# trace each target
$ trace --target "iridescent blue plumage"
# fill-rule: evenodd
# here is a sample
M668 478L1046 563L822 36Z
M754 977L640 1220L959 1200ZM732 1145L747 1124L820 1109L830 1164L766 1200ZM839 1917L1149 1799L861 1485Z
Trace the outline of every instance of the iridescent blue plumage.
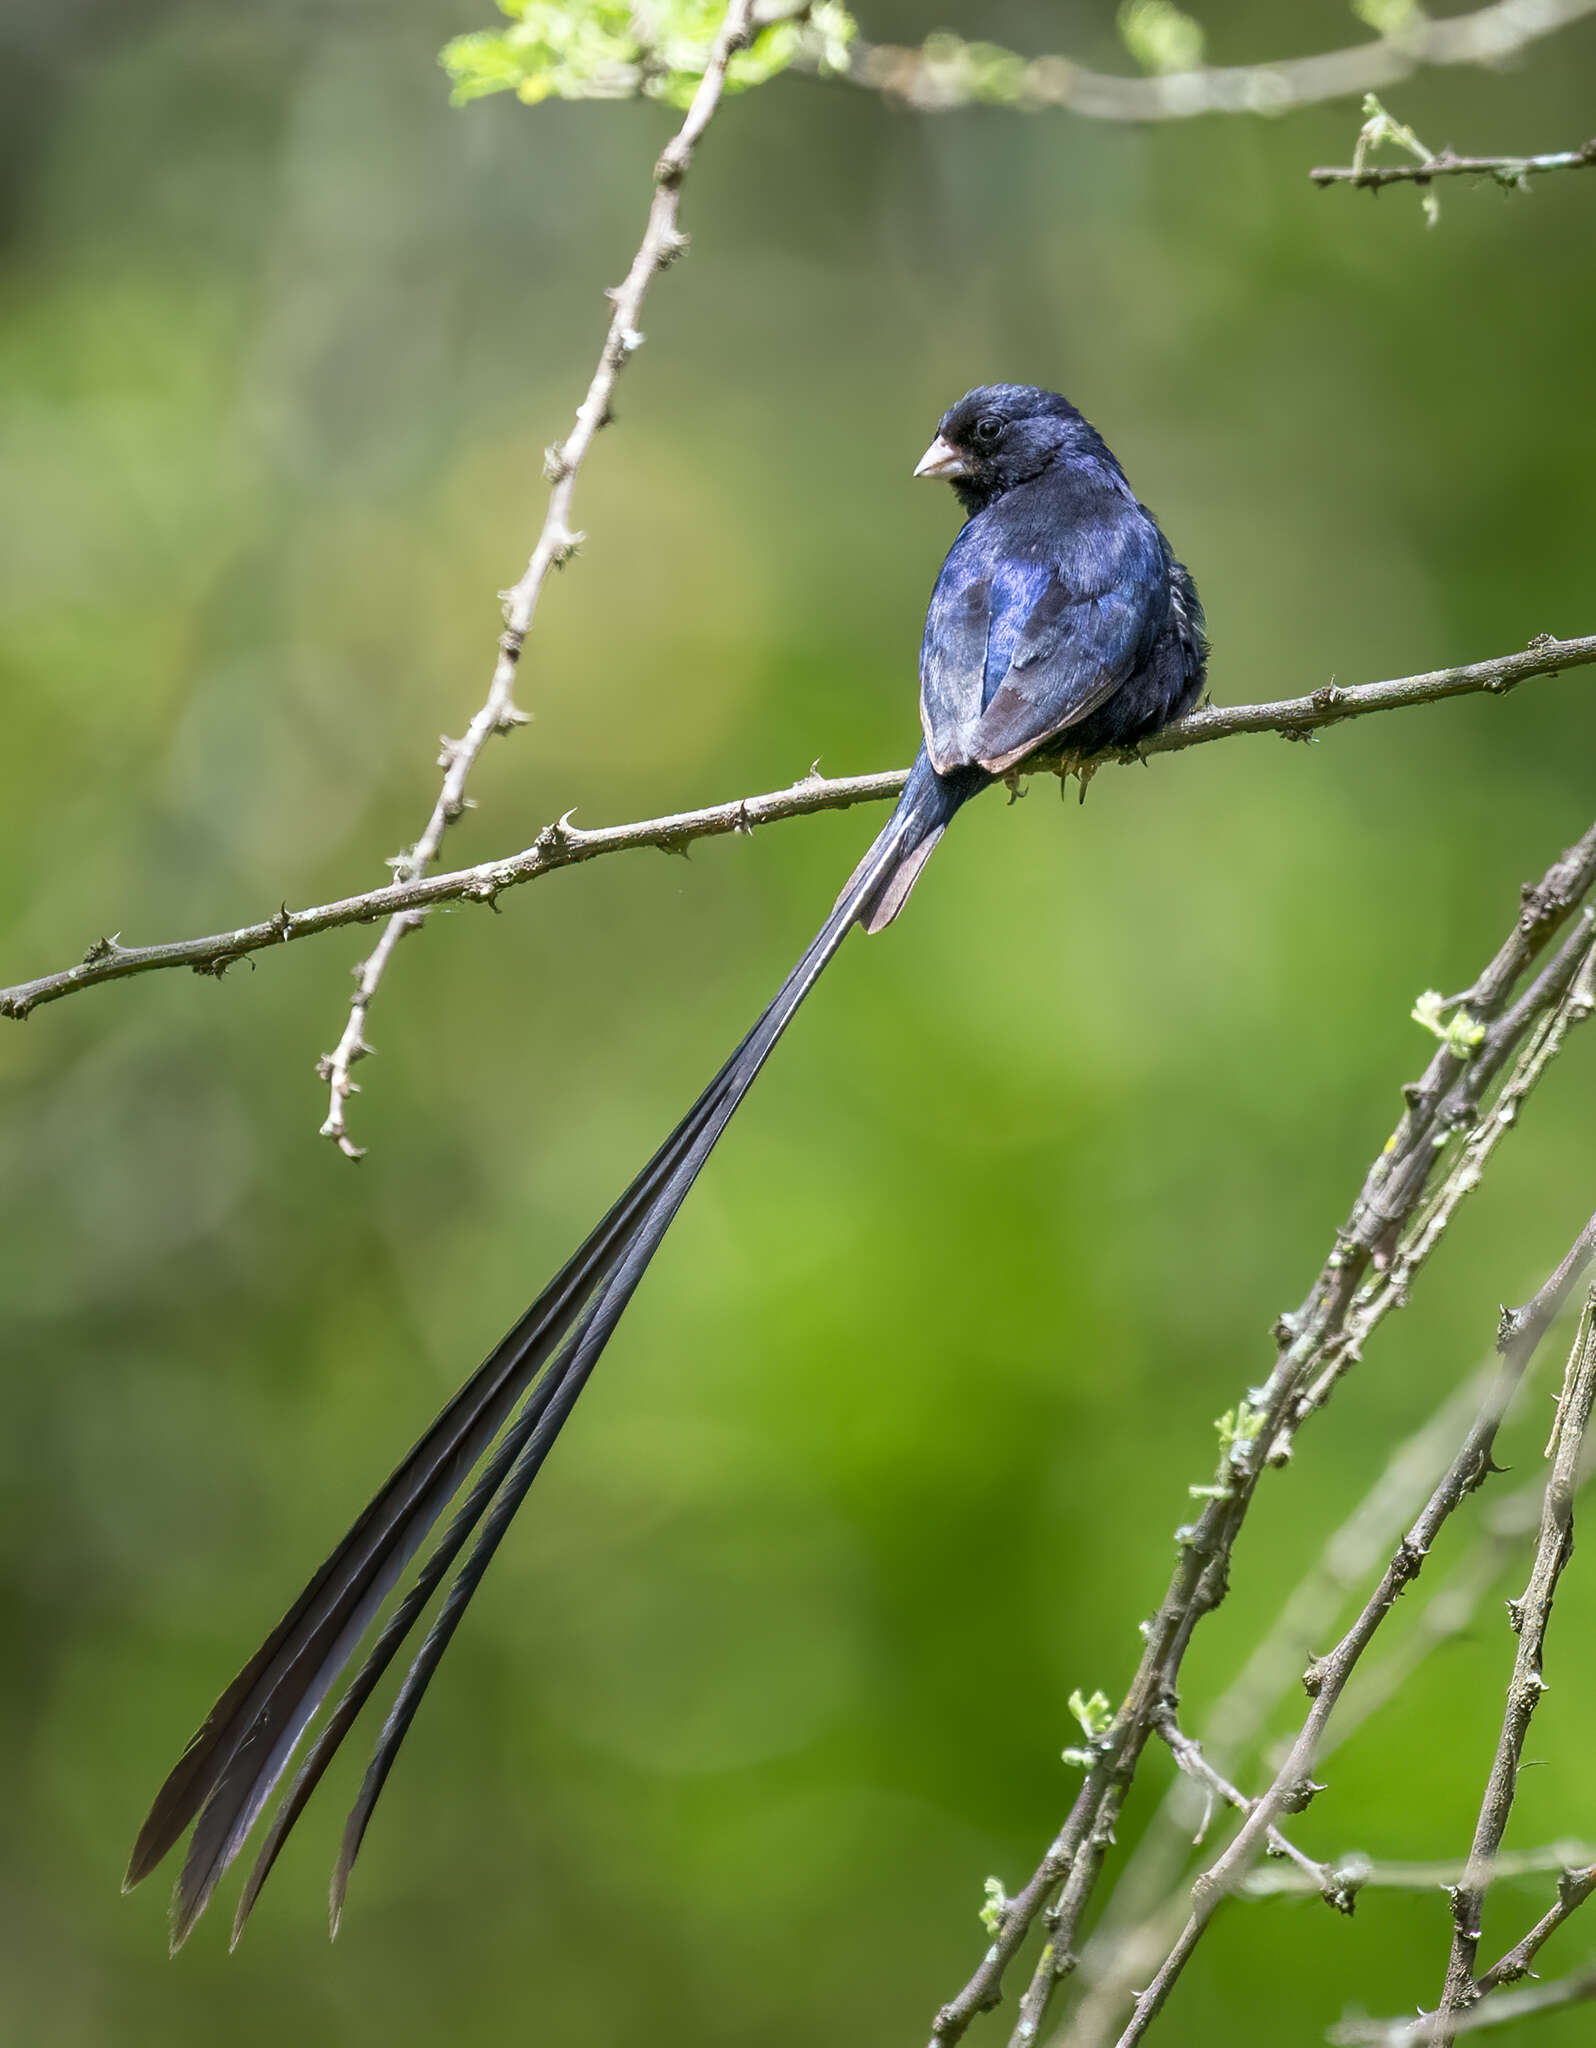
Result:
M927 471L951 476L971 515L945 561L932 595L921 653L922 717L928 754L939 772L976 767L1003 774L1040 747L1064 737L1083 753L1135 742L1191 706L1201 693L1205 656L1196 591L1096 432L1057 396L1005 385L973 392L943 418L937 442L950 452Z

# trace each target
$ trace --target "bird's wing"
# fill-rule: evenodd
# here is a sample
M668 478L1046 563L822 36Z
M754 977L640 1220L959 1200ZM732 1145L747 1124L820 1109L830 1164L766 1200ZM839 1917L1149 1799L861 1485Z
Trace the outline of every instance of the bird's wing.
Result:
M982 559L982 551L954 546L933 594L922 653L922 715L929 752L939 772L977 764L998 775L1090 713L1131 675L1161 623L1159 598L1167 608L1167 575L1152 525L1135 519L1080 536L1064 557Z
M975 759L964 747L964 734L982 715L987 650L992 629L993 575L984 562L969 559L973 551L965 545L969 528L944 562L929 604L921 653L921 714L928 752L939 774Z

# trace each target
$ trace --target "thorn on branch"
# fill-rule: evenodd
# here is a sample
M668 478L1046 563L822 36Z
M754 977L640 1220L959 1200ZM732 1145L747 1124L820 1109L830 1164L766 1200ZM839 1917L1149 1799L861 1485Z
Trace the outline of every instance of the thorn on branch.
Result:
M316 1072L323 1081L331 1082L338 1078L341 1092L359 1092L357 1085L347 1079L347 1070L360 1060L375 1055L375 1050L358 1032L347 1046L341 1045L334 1053L321 1055L316 1064Z
M1305 1811L1319 1793L1327 1789L1325 1785L1304 1776L1282 1792L1280 1799L1280 1810L1286 1813L1295 1814Z
M1321 1896L1331 1908L1347 1917L1354 1917L1358 1895L1365 1880L1361 1875L1342 1872L1338 1869L1332 1873L1331 1878L1321 1890Z
M574 815L574 808L559 816L557 820L544 827L535 844L537 850L547 856L562 852L575 845L583 835L569 823Z
M333 1141L345 1158L357 1164L366 1156L366 1148L356 1145L349 1138L341 1123L330 1116L319 1128L318 1134ZM350 1092L360 1092L351 1085Z

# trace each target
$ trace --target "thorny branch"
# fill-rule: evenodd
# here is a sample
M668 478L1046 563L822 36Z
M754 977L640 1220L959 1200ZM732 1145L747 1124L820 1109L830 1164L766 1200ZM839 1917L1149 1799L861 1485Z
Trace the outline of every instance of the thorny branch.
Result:
M1593 1216L1549 1280L1525 1307L1504 1315L1499 1334L1500 1372L1461 1448L1420 1515L1396 1549L1373 1595L1334 1650L1311 1665L1303 1680L1313 1704L1274 1779L1229 1844L1193 1886L1193 1905L1184 1929L1140 1999L1119 2040L1119 2048L1132 2048L1160 2011L1223 1900L1235 1891L1263 1844L1266 1830L1280 1815L1300 1810L1318 1788L1311 1779L1325 1731L1356 1665L1401 1594L1418 1575L1443 1524L1493 1469L1491 1454L1500 1422L1539 1343L1596 1254L1596 1220ZM1548 1005L1503 1093L1522 1100L1556 1052L1568 1027L1596 1010L1596 950L1586 916L1572 934L1581 949L1571 973L1556 987L1557 970L1575 948L1567 942L1530 990L1549 985ZM1522 997L1486 1035L1480 1058L1496 1032L1504 1033L1497 1062L1506 1057L1506 1031L1525 1006ZM1596 848L1596 826L1582 845Z
M1596 947L1587 910L1545 968L1484 1037L1469 1078L1469 1102L1442 1113L1442 1134L1458 1114L1471 1126L1446 1176L1374 1281L1357 1291L1343 1356L1319 1373L1282 1433L1285 1441L1306 1412L1324 1399L1379 1317L1405 1300L1405 1290L1465 1195L1478 1185L1483 1165L1558 1052L1568 1027L1596 1011ZM1387 1600L1377 1593L1331 1659L1318 1660L1306 1676L1314 1707L1289 1755L1243 1829L1192 1889L1195 1902L1181 1936L1138 2004L1135 2017L1121 2038L1123 2048L1142 2037L1228 1891L1234 1890L1258 1846L1258 1828L1272 1813L1296 1811L1347 1681L1397 1595L1418 1573L1430 1546L1433 1529L1423 1542L1406 1537L1386 1573L1393 1589ZM1515 1389L1537 1343L1596 1248L1595 1220L1536 1299L1503 1324L1504 1360L1494 1395L1487 1395L1471 1436L1426 1506L1426 1517L1438 1509L1435 1529L1485 1475L1501 1409ZM1506 1049L1522 1038L1525 1047L1489 1114L1475 1120L1489 1061L1506 1059ZM1490 1421L1483 1466L1469 1463L1469 1443L1485 1426ZM1476 1471L1470 1487L1448 1492L1461 1467Z
M1480 1978L1474 1986L1477 1998L1531 1974L1530 1964L1549 1937L1596 1891L1596 1863L1588 1861L1578 1865L1566 1865L1560 1869L1556 1900L1539 1921ZM1492 1866L1493 1879L1504 1859L1499 1854ZM1453 2031L1459 2030L1454 2020Z
M1423 1426L1393 1452L1372 1487L1326 1542L1320 1556L1285 1602L1276 1621L1205 1718L1205 1751L1221 1768L1230 1769L1251 1753L1270 1715L1296 1684L1314 1645L1326 1639L1345 1606L1428 1496L1493 1376L1489 1367L1452 1392ZM1063 2036L1069 2048L1103 2048L1116 2037L1125 2008L1162 1957L1187 1917L1180 1877L1189 1859L1194 1820L1188 1780L1174 1779L1123 1868L1079 1961L1083 1989ZM1507 1544L1498 1521L1521 1535L1539 1510L1539 1484L1512 1496L1513 1515L1499 1502L1489 1533L1480 1539L1490 1556L1470 1561L1468 1600L1449 1581L1420 1619L1427 1642L1408 1652L1416 1661L1441 1635L1428 1627L1435 1607L1446 1602L1450 1628L1463 1627ZM1252 1874L1246 1892L1279 1889L1322 1891L1322 1882L1275 1865ZM1525 1522L1523 1496L1532 1490L1534 1499ZM1354 1858L1340 1864L1343 1883Z
M655 164L653 196L644 235L622 284L608 293L613 310L595 371L566 438L547 452L545 471L551 486L542 528L523 574L503 596L504 626L487 695L461 739L444 739L438 763L445 771L437 800L421 836L393 865L400 884L421 879L436 858L447 829L467 808L466 784L486 741L526 722L512 698L521 655L548 572L565 564L582 539L570 523L576 475L596 435L610 421L612 396L619 373L644 340L638 324L651 280L684 252L688 242L678 225L679 191L703 133L719 105L731 56L749 40L754 0L731 0L687 116ZM363 1155L346 1130L346 1100L358 1090L350 1069L371 1050L363 1037L367 1010L400 940L423 922L419 904L392 914L374 950L354 969L356 990L339 1043L318 1065L329 1086L329 1109L321 1130L352 1161Z
M1356 1854L1339 1858L1333 1867L1360 1890L1436 1891L1461 1883L1466 1866L1462 1862L1377 1860ZM1584 1843L1556 1843L1538 1849L1500 1853L1492 1867L1495 1880L1517 1879L1542 1874L1583 1875L1594 1851ZM1243 1895L1259 1898L1316 1889L1305 1873L1276 1866L1258 1868L1242 1885Z
M1433 21L1420 14L1393 34L1316 56L1231 67L1206 67L1138 78L1095 71L1059 55L1026 60L1009 52L945 36L915 48L854 42L843 76L928 113L977 104L1009 105L1024 110L1056 109L1107 121L1152 122L1219 113L1272 114L1397 84L1424 67L1501 63L1524 47L1596 12L1596 0L1499 0L1465 15Z
M1596 1969L1590 1969L1519 1992L1511 1992L1476 2007L1452 2023L1452 2034L1462 2034L1506 2024L1574 2004L1596 1999ZM1334 2028L1329 2038L1338 2048L1417 2048L1417 2044L1435 2041L1433 2019L1383 2022L1351 2021Z
M449 873L394 883L297 912L284 906L270 917L224 932L139 947L122 946L119 934L95 941L79 964L0 990L0 1017L25 1018L36 1008L88 987L160 969L183 967L214 977L247 955L343 926L388 918L391 932L400 919L451 902L492 904L506 890L606 854L649 846L680 854L695 840L751 831L767 823L896 797L908 771L896 770L829 780L812 773L789 788L679 814L591 831L572 826L569 812L520 852ZM1300 741L1346 719L1477 692L1503 694L1525 680L1596 663L1596 636L1559 641L1543 634L1524 652L1462 667L1358 686L1324 686L1300 698L1232 707L1205 707L1166 729L1131 759L1172 752L1244 734L1274 733ZM1053 761L1052 766L1079 775L1083 791L1098 762Z
M1209 1811L1216 1797L1244 1814L1250 1814L1254 1803L1233 1784L1207 1759L1199 1743L1181 1731L1172 1708L1167 1705L1155 1716L1155 1725L1181 1772L1206 1789ZM1343 1887L1331 1865L1318 1862L1297 1848L1276 1826L1269 1827L1267 1837L1271 1853L1290 1862L1309 1885L1319 1890L1329 1902L1348 1910L1342 1899Z
M1355 1354L1377 1293L1396 1306L1421 1254L1402 1235L1413 1219L1427 1251L1450 1210L1420 1215L1421 1203L1452 1132L1476 1126L1483 1092L1523 1043L1532 1041L1515 1077L1514 1107L1554 1055L1568 1025L1593 1005L1589 981L1593 947L1587 916L1515 1000L1513 992L1596 883L1596 824L1533 885L1506 940L1460 1003L1481 1031L1472 1048L1443 1043L1421 1080L1406 1089L1406 1114L1375 1160L1337 1242L1301 1308L1277 1324L1279 1356L1265 1384L1247 1396L1247 1424L1226 1446L1217 1479L1196 1522L1178 1533L1179 1558L1161 1607L1143 1629L1145 1648L1139 1667L1062 1829L1027 1884L1004 1907L994 1940L968 1985L936 2015L931 2036L937 2044L960 2040L976 2015L1000 2001L1005 1972L1035 1923L1045 1915L1049 1935L1010 2039L1017 2046L1037 2040L1057 1983L1074 1967L1076 1936L1129 1786L1157 1717L1176 1698L1184 1654L1197 1624L1224 1598L1230 1557L1263 1472ZM1162 2004L1232 1873L1291 1804L1311 1796L1305 1762L1332 1697L1274 1785L1254 1806L1235 1841L1245 1846L1211 1882L1195 1933L1189 1929L1146 1995L1132 2041ZM1517 1345L1575 1282L1562 1273L1515 1323ZM1315 1668L1320 1698L1338 1693L1361 1649L1359 1642L1332 1688L1333 1664ZM1454 1169L1459 1200L1479 1168L1467 1154ZM1406 1544L1399 1552L1405 1584L1417 1564ZM1382 1288L1393 1269L1401 1276L1398 1288Z
M1463 156L1445 148L1419 162L1389 165L1320 166L1308 173L1315 185L1349 184L1364 189L1402 183L1424 185L1441 176L1488 176L1506 188L1521 188L1532 175L1582 167L1596 167L1596 138L1576 149L1530 156Z
M1545 1921L1490 1972L1476 1981L1484 1897L1514 1802L1528 1728L1546 1686L1543 1676L1545 1641L1558 1582L1573 1550L1574 1501L1581 1454L1596 1392L1596 1295L1590 1295L1569 1362L1548 1452L1552 1460L1533 1566L1525 1593L1509 1607L1518 1642L1498 1744L1482 1800L1465 1875L1452 1892L1453 1939L1440 2006L1431 2038L1442 2043L1452 2040L1456 2019L1497 1984L1523 1976L1536 1949L1556 1925L1596 1889L1596 1872L1568 1873L1559 1889L1559 1901ZM1596 1246L1596 1219L1592 1219L1586 1253Z
M1331 1537L1320 1560L1287 1602L1278 1623L1209 1715L1208 1754L1220 1758L1249 1749L1269 1713L1297 1681L1314 1644L1325 1639L1353 1586L1361 1585L1428 1496L1493 1377L1489 1369L1470 1378L1392 1458L1364 1501ZM1180 1932L1188 1913L1180 1875L1188 1859L1193 1822L1186 1779L1175 1779L1115 1885L1107 1909L1081 1956L1083 1989L1058 2048L1103 2048L1117 2038L1125 2009ZM1470 1625L1509 1558L1539 1523L1546 1483L1539 1477L1493 1504L1462 1561L1437 1589L1400 1646L1371 1671L1361 1666L1317 1752L1320 1764L1393 1697L1431 1654ZM1461 1863L1378 1861L1354 1850L1307 1871L1274 1860L1250 1872L1237 1889L1246 1898L1326 1893L1325 1871L1332 1877L1331 1904L1369 1889L1433 1890L1461 1882ZM1494 1867L1499 1878L1575 1870L1596 1859L1596 1848L1565 1842L1542 1849L1499 1856ZM1589 1484L1593 1461L1587 1453L1580 1484Z

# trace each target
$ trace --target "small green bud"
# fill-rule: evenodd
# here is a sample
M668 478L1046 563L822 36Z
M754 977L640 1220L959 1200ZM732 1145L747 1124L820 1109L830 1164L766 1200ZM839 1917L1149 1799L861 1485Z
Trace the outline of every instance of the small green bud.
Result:
M1438 990L1426 990L1418 998L1410 1014L1413 1020L1440 1040L1455 1057L1465 1061L1471 1057L1485 1038L1485 1028L1465 1008L1459 1007L1448 1020L1444 1015L1445 1000Z

